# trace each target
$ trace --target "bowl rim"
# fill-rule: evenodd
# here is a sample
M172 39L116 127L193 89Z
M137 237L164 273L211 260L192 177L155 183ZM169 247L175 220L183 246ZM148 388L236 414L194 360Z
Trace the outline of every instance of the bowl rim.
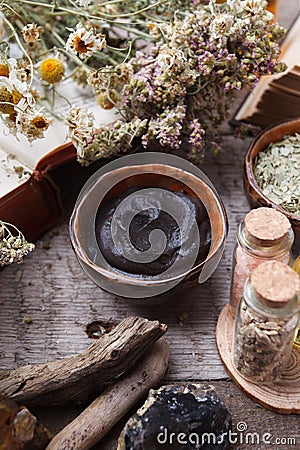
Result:
M78 214L80 205L85 201L91 188L95 187L95 184L100 183L103 178L111 176L112 172L120 171L133 166L123 166L103 174L98 178L93 175L95 182L88 185L89 189L83 194L86 184L79 195L69 221L69 232L72 245L76 255L83 266L88 267L101 275L117 282L125 282L129 284L142 286L157 285L174 282L182 279L200 270L204 265L214 261L219 252L222 254L226 241L229 229L228 222L228 218L223 201L210 180L206 176L200 180L209 190L216 203L220 216L220 221L222 225L222 233L213 252L210 250L205 260L188 270L177 275L166 279L153 279L149 278L145 279L135 277L125 273L113 270L109 270L94 263L80 244L78 237L79 232L76 228L76 223L78 226ZM170 167L195 179L199 180L199 177L192 173L170 164L162 163L153 163L135 164L135 167L156 166L161 166ZM154 171L149 169L149 173L157 173Z
M300 117L295 119L290 119L273 124L262 130L252 141L245 154L243 168L244 166L244 181L248 182L250 187L259 194L265 204L271 206L288 217L291 222L295 224L300 224L300 217L288 211L266 196L258 185L254 175L253 164L255 158L259 152L263 151L271 142L279 142L285 135L299 133L300 135ZM269 137L274 131L280 131L281 138L270 140ZM286 126L292 129L298 126L298 131L284 131ZM264 147L258 150L254 156L253 153L258 149L256 147L263 143ZM246 192L249 190L244 182Z

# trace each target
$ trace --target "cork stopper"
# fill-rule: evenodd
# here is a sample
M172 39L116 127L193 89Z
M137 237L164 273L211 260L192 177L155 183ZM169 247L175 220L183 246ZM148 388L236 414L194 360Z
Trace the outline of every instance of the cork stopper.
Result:
M290 223L286 216L273 208L261 207L250 211L245 217L244 224L245 222L245 229L248 235L248 239L252 241L253 243L264 246L270 246L278 244L287 234L291 227Z
M300 279L298 274L287 265L278 261L266 261L255 268L250 277L250 280L255 291L262 303L271 308L283 308L298 294L300 287Z

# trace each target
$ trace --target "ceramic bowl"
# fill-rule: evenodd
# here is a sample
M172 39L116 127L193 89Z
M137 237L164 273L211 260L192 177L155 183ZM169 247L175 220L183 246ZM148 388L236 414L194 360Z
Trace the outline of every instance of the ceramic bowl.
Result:
M73 247L81 266L98 286L121 297L135 298L154 297L169 290L183 281L191 282L195 280L205 281L211 276L218 264L222 255L228 231L227 215L223 203L216 190L206 175L195 166L182 158L167 154L148 153L130 155L114 161L101 168L91 177L83 188L78 198L70 220L70 236ZM109 198L114 198L132 186L137 186L143 189L155 187L177 193L184 186L195 196L201 199L208 213L211 226L211 244L206 260L174 276L148 277L138 277L116 270L105 261L97 243L95 232L95 220L99 206Z
M251 207L272 207L284 214L291 222L295 235L297 245L299 245L300 235L300 217L290 213L280 206L275 203L262 192L257 183L254 176L254 167L255 159L259 152L267 148L270 143L278 142L281 141L284 136L293 134L300 133L300 118L296 119L290 120L276 124L262 131L253 141L247 151L244 161L244 181L245 191Z

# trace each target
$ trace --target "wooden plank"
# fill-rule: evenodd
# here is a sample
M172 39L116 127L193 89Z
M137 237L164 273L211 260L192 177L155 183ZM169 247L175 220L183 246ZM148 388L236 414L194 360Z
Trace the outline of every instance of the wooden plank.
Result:
M103 291L94 285L81 269L72 250L68 235L68 225L67 220L58 228L59 234L49 233L38 243L37 248L27 259L23 265L7 267L1 274L1 308L0 341L5 350L1 358L1 367L10 368L26 363L40 363L82 352L88 344L84 330L87 323L98 318L122 318L134 314L161 321L169 326L168 339L172 342L170 368L167 374L167 380L207 379L208 372L211 379L225 378L226 374L217 353L214 334L217 317L223 306L228 301L231 265L231 251L238 223L249 208L243 193L243 184L241 166L247 143L238 141L229 136L224 141L224 151L217 162L209 157L202 169L212 180L223 197L231 224L231 229L224 255L220 265L211 279L203 285L188 290L176 298L176 293L161 304L150 299L142 300L123 300ZM25 316L31 317L33 323L29 324L22 322Z
M250 141L242 141L232 138L230 127L225 125L223 150L218 160L208 155L202 169L210 178L223 198L230 222L230 230L223 258L213 277L202 285L161 303L150 300L142 301L132 301L121 299L103 291L92 283L82 271L71 248L68 233L68 219L37 243L37 248L21 266L11 265L0 272L0 367L10 369L29 363L42 363L77 354L85 350L91 344L85 332L86 324L101 317L122 319L130 315L140 315L152 320L157 319L169 326L167 337L170 344L170 364L164 382L208 381L214 384L219 394L234 415L234 424L243 421L247 423L249 432L272 433L275 438L295 437L300 445L299 417L276 414L257 406L240 391L229 379L219 357L215 342L215 328L218 316L229 297L232 250L238 225L249 208L243 190L242 166L243 158ZM38 418L54 431L58 431L79 413L80 407L38 411ZM280 11L281 24L288 26L299 11L299 0L282 0ZM105 450L114 450L119 429L115 428L98 448ZM239 444L238 449L255 448L245 444ZM23 321L26 315L33 320L29 325ZM66 194L73 189L66 182ZM298 448L292 444L281 448ZM270 448L262 443L259 448Z
M59 234L49 233L37 245L37 249L27 258L22 266L13 265L4 269L1 273L0 302L1 313L0 330L1 367L9 369L27 363L41 363L68 356L81 352L88 346L88 339L85 333L85 325L93 320L101 318L116 318L121 319L129 315L140 315L152 320L157 319L170 327L167 336L171 343L170 367L165 380L221 379L227 376L218 355L215 343L214 331L218 315L228 300L230 287L232 249L238 224L249 208L243 192L243 182L241 168L247 142L242 142L227 135L224 141L223 152L218 161L209 158L202 168L209 176L222 196L228 213L230 224L230 231L223 258L215 274L205 284L191 289L182 296L174 297L162 303L150 299L144 300L125 300L103 291L95 285L83 272L78 263L70 245L67 220L57 229ZM32 319L32 323L26 324L23 319L28 316ZM181 317L185 317L180 325Z

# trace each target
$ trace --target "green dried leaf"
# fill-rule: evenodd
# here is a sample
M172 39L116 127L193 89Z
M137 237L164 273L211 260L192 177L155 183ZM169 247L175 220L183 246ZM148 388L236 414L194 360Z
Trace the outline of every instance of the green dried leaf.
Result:
M271 200L291 213L300 217L300 135L296 133L295 135L289 135L284 137L281 142L272 143L263 151L259 152L254 163L254 175L257 183L265 195L271 199Z

